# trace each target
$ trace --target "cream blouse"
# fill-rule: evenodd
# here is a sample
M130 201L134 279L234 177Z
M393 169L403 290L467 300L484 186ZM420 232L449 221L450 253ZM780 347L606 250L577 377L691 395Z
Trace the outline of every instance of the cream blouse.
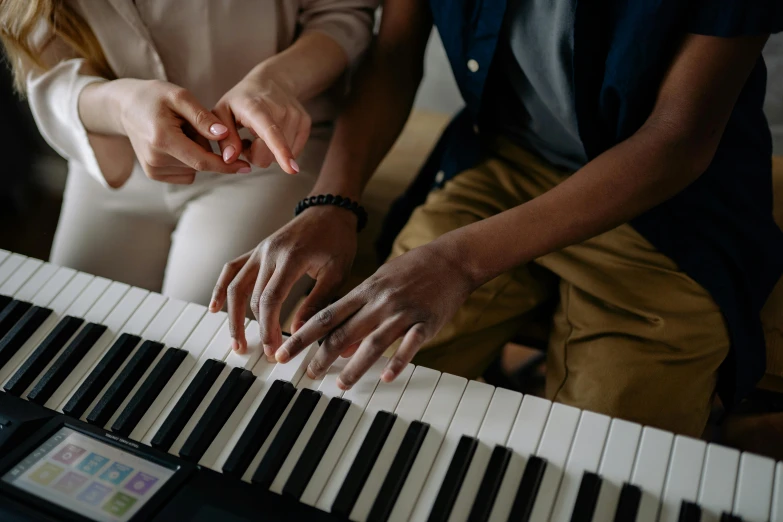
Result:
M334 39L344 50L351 62L355 62L369 44L372 34L373 13L380 0L65 0L72 2L94 31L115 74L121 78L152 79L166 80L190 90L204 106L210 108L257 64L289 47L301 34L317 30ZM70 162L70 170L83 169L106 186L93 148L102 146L96 139L91 143L78 114L78 100L81 90L90 83L104 80L82 73L83 59L67 59L45 72L31 72L27 79L28 98L38 128L48 143ZM342 94L342 89L333 89L304 104L315 124L336 118L337 97Z

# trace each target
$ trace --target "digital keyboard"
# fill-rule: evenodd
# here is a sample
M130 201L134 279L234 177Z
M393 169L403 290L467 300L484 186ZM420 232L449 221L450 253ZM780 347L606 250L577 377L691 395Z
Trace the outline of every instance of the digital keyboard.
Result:
M378 382L385 361L380 361L349 391L341 392L334 379L346 361L340 359L324 378L311 381L304 372L317 346L313 345L284 366L267 360L260 349L257 323L247 322L248 353L232 353L226 313L209 314L205 307L0 250L0 520L176 520L245 522L250 520L377 521L764 521L783 522L783 463L481 383L410 364L392 384Z

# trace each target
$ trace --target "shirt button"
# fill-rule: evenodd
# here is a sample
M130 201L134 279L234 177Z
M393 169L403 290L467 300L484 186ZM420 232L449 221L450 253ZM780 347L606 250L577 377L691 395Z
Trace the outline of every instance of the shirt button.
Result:
M479 64L475 59L471 59L467 61L467 66L470 71L474 73L478 71L479 69Z
M437 184L441 184L444 180L445 179L445 175L444 171L440 170L442 171L438 171L435 177L435 181Z

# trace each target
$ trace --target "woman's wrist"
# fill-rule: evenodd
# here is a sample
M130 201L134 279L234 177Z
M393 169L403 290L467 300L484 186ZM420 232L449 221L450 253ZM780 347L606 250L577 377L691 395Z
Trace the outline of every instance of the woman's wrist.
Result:
M129 84L132 80L121 79L116 80L91 83L82 90L79 97L79 114L83 124L88 132L111 135L126 135L122 114L124 100L127 99Z

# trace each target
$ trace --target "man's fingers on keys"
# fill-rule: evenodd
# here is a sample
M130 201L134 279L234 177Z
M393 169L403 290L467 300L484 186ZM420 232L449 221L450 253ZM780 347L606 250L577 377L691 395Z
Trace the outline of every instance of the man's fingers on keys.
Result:
M209 310L214 313L221 310L226 301L228 285L231 283L238 273L245 265L252 254L251 251L225 264L222 270L212 294L212 298L209 306Z
M404 334L408 323L404 318L398 316L390 319L385 322L362 340L356 352L339 375L337 383L339 388L346 390L350 389L372 366L395 341Z
M342 284L344 279L340 271L328 269L333 265L328 265L319 272L316 278L316 282L312 290L302 303L297 311L293 321L293 334L297 331L316 314L328 306L332 298L337 292Z
M343 323L329 332L323 339L319 348L308 367L308 375L312 378L318 378L327 371L338 357L348 348L362 339L372 331L377 324L373 318L372 312L365 306Z
M251 306L259 324L261 340L265 354L269 357L273 356L282 343L282 334L280 326L280 314L282 306L294 285L304 273L304 269L298 269L294 265L280 264L275 267L273 272L266 281L262 281L262 276L267 278L265 266L260 273L251 301Z
M244 353L247 346L244 329L245 315L247 304L258 274L259 264L257 256L254 254L229 284L227 290L229 329L232 340L232 349L239 353Z
M410 327L404 336L401 344L387 364L381 375L382 381L388 383L393 381L411 361L421 347L429 338L423 323L418 323Z

